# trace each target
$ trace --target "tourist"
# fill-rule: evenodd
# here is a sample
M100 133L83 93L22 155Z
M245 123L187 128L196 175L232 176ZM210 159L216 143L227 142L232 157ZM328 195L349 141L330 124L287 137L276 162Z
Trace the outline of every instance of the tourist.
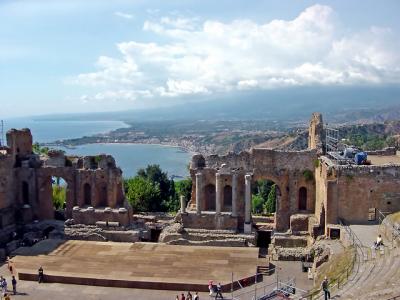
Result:
M11 300L11 296L10 298L9 294L5 293L4 296L3 300Z
M12 276L12 280L13 294L16 295L17 291L16 292L17 281L15 277L16 276Z
M177 294L176 296L176 300L179 300L179 296Z
M376 241L374 243L374 248L377 249L381 246L383 246L383 241L381 235L382 234L379 234Z
M184 297L184 293L181 294L181 299L179 300L186 300L185 295Z
M194 300L199 300L199 296L197 291L194 296Z
M189 290L186 297L186 300L194 300L192 299L192 295Z
M44 281L44 272L42 266L40 266L40 268L38 270L38 283L43 283Z
M6 280L2 275L1 278L1 285L2 293L5 294L6 294L8 289L8 285Z
M9 256L7 256L7 265L9 270L12 275L13 273L13 263Z
M326 276L325 276L324 280L322 282L321 286L324 293L325 299L326 300L330 299L329 282Z
M219 296L222 300L223 299L222 290L221 283L218 283L216 291L215 299L217 299Z
M208 284L209 291L209 295L212 296L213 292L213 281L211 280L209 280L209 286Z

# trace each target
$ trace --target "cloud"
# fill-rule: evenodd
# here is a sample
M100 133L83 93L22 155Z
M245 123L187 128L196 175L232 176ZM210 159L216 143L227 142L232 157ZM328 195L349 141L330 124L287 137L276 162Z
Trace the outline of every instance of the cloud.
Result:
M316 4L306 9L292 20L275 20L265 23L259 23L246 19L238 19L228 23L212 20L205 20L201 22L197 18L167 17L145 21L143 28L154 42L128 41L116 44L121 56L117 58L101 56L96 63L97 71L77 75L70 79L72 83L90 87L102 88L114 97L126 97L124 93L114 92L131 90L136 100L144 96L134 91L147 91L146 98L175 97L241 90L282 88L294 86L379 84L400 83L400 68L399 39L396 33L387 28L372 27L352 34L341 32L334 13L330 7Z
M133 19L134 17L134 15L130 14L117 11L118 12L114 12L114 15L118 17L120 17L126 19Z

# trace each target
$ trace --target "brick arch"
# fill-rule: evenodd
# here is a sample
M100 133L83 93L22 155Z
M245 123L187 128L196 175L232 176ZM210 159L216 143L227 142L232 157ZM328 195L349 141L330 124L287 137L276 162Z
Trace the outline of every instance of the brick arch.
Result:
M288 198L287 191L286 187L283 186L282 180L277 177L273 175L263 174L254 174L252 180L252 185L254 185L256 181L261 180L268 180L273 182L276 186L277 199L276 200L276 209L277 213L278 211L283 209L285 203L282 201L286 201L288 204Z
M277 231L284 231L289 228L290 210L290 203L289 192L290 190L289 185L288 174L284 173L281 175L276 175L280 173L278 172L271 171L266 172L262 170L256 170L253 174L252 180L252 184L258 180L269 180L275 183L277 188L276 193L277 193L276 204L275 222Z

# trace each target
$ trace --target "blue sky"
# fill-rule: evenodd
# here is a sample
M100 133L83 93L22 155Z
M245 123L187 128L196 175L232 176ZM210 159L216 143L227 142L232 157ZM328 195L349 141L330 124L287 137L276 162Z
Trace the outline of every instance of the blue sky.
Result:
M38 114L136 109L186 103L198 98L206 99L216 93L223 94L246 90L283 89L294 86L376 85L380 86L398 84L400 80L400 36L399 1L231 1L117 1L37 0L14 1L1 0L0 5L0 118Z

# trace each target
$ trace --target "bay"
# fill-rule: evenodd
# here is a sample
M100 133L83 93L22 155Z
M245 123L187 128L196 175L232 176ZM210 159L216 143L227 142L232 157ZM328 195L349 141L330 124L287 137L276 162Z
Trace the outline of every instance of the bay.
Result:
M20 118L16 119L4 120L4 132L5 132L12 128L20 129L23 128L30 128L33 138L33 142L45 143L60 140L76 138L93 135L101 133L105 133L120 128L130 127L129 125L120 121L45 121L26 118Z
M167 172L170 177L185 177L189 174L187 166L190 161L191 154L183 151L179 148L170 146L146 144L88 144L77 146L73 148L56 147L65 151L67 155L89 155L108 154L114 157L118 166L122 169L124 178L126 178L136 175L137 170L145 167L150 164L158 164L163 171ZM128 127L126 123L118 121L49 121L35 120L27 118L14 119L6 120L4 124L4 132L12 128L30 128L34 142L45 143L49 143L58 140L76 138L108 132L119 128Z
M110 154L114 157L118 166L122 169L124 178L135 176L138 169L143 168L150 164L159 164L162 170L167 172L169 177L178 177L178 181L182 177L188 176L188 171L187 166L189 163L191 158L191 154L183 151L177 147L149 144L89 144L77 146L73 148L67 148L59 147L68 154L73 155L87 155Z

